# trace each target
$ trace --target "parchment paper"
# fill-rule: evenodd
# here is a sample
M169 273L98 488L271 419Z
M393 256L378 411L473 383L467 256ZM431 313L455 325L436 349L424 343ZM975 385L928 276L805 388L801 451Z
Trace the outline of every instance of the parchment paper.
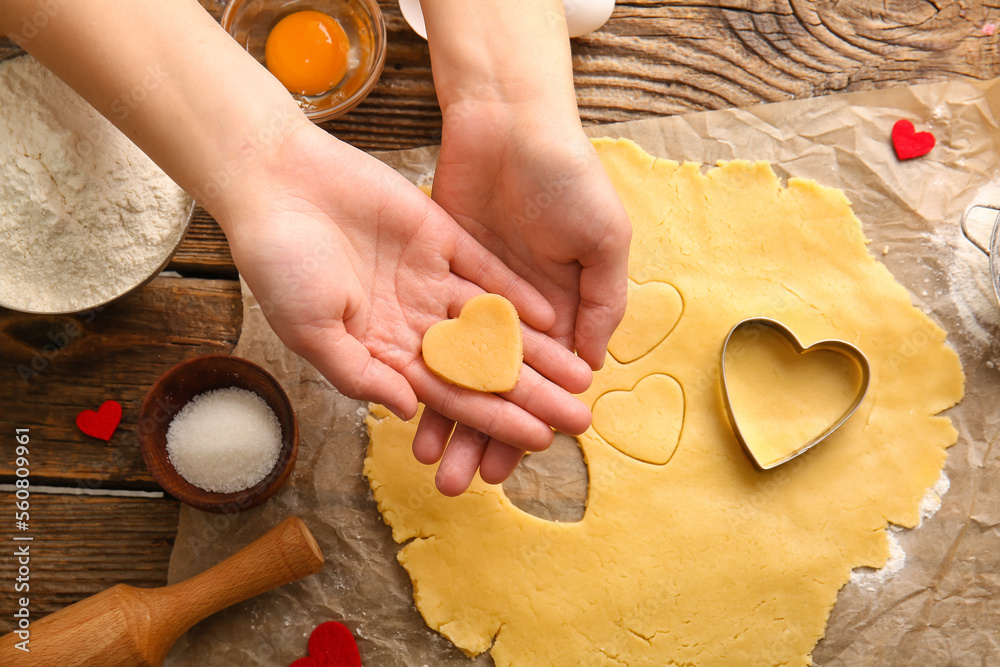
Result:
M591 136L631 137L656 156L707 163L734 158L771 160L780 176L806 177L845 190L871 241L870 249L911 292L915 304L939 321L960 353L967 375L967 398L949 413L961 435L945 466L950 488L939 511L916 530L893 532L906 555L905 566L883 584L873 575L865 585L851 583L843 588L813 660L820 665L983 665L1000 660L1000 450L994 446L1000 413L997 397L1000 386L1000 311L989 279L987 258L961 237L960 214L972 202L1000 204L1000 188L990 183L1000 177L1000 82L955 82L836 96L590 128ZM285 487L263 506L232 516L207 514L184 507L168 576L172 583L192 576L237 550L290 514L299 515L314 532L328 560L322 573L230 608L201 623L180 640L167 660L170 665L279 665L305 655L308 633L323 620L340 620L354 630L365 665L492 665L488 654L472 661L427 627L413 605L410 581L395 559L397 548L381 519L361 471L366 445L362 404L343 397L277 340L246 289L243 333L234 354L256 361L277 375L288 392L300 420L301 448L295 472ZM547 517L579 518L585 493L585 470L573 446L561 446L554 452L529 458L531 468L505 487L522 507ZM891 126L902 117L937 135L937 147L926 157L899 163L889 141ZM428 179L437 151L431 148L380 156L415 181ZM975 229L988 240L990 220L978 220Z

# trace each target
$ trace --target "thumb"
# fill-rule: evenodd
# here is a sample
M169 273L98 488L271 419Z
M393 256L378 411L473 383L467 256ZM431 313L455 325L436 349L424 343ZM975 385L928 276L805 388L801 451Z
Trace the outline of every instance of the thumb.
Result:
M608 342L623 317L626 304L627 282L627 263L617 261L604 261L583 268L580 275L580 302L577 314L575 341L578 355L596 371L604 365Z

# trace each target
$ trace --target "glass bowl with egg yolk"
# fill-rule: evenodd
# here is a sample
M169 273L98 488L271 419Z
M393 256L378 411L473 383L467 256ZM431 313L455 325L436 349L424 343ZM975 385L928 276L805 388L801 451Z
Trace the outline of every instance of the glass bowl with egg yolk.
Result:
M312 122L319 122L340 116L357 106L376 85L385 62L386 36L384 21L375 0L231 0L222 17L222 26L286 87Z

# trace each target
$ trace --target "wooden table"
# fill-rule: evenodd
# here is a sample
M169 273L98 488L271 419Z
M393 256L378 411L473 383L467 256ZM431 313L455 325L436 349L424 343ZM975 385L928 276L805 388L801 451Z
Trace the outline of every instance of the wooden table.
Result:
M205 353L230 351L238 339L242 315L237 275L224 236L211 217L201 210L169 268L182 277L159 276L140 291L90 316L31 316L0 310L0 486L0 558L0 633L12 630L16 568L12 538L16 533L13 495L15 428L30 428L31 517L30 610L35 619L120 581L139 586L163 586L177 524L179 503L163 495L146 470L135 443L139 405L149 385L175 362ZM978 0L944 1L934 4L912 0L833 2L829 0L699 0L684 2L620 1L611 21L599 32L573 41L579 107L585 124L604 123L939 80L961 75L985 79L1000 75L1000 35L992 37L990 23L1000 23L1000 6ZM371 96L350 115L323 127L365 150L405 149L439 142L440 123L426 43L410 31L392 0L381 0L390 39L384 75ZM75 415L112 397L124 406L122 425L109 443L85 436L75 427ZM225 3L202 0L217 18Z

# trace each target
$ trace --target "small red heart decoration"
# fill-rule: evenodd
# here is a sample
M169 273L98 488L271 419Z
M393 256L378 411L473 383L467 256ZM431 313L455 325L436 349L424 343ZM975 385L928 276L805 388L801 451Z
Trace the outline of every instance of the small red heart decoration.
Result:
M92 410L85 410L79 413L76 418L76 424L83 433L109 442L121 420L122 408L116 400L109 400L104 402L96 412Z
M929 132L916 132L914 125L909 120L901 119L894 124L892 131L892 141L897 156L901 161L925 155L932 150L936 142L934 135Z
M339 622L330 621L320 624L312 633L308 642L308 657L300 658L291 663L290 667L362 667L359 651L355 640L350 630Z

